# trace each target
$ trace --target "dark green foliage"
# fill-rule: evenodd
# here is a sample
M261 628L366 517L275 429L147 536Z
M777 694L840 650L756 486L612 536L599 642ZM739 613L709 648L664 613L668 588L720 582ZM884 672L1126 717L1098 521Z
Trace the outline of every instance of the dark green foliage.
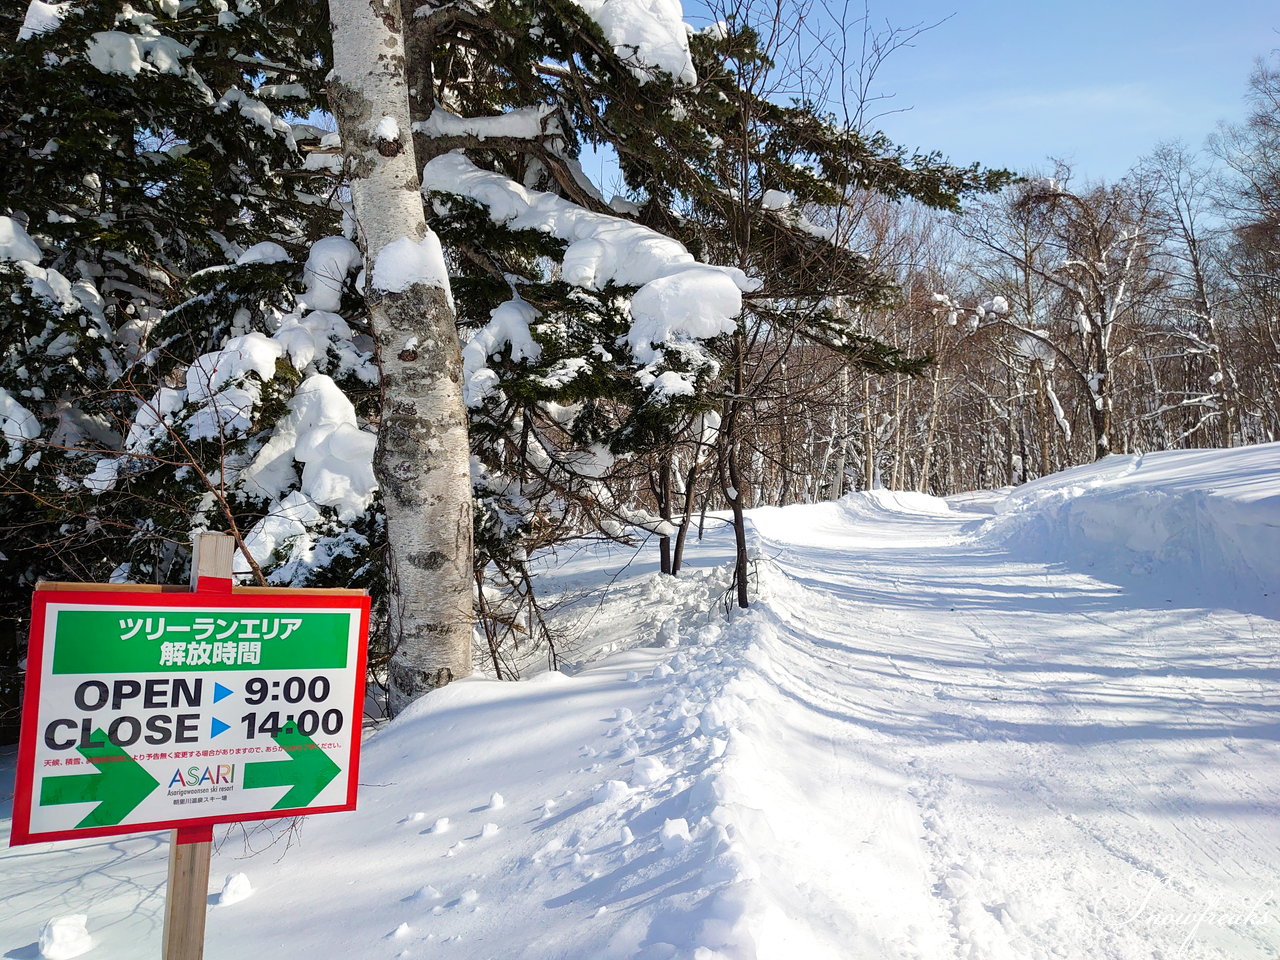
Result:
M308 0L222 4L201 0L70 3L60 26L16 40L26 6L0 20L0 170L0 216L12 218L39 245L39 258L0 264L0 388L34 418L40 436L24 440L20 457L9 442L0 440L0 516L0 624L20 642L30 586L37 578L94 581L117 577L165 582L184 581L190 531L203 520L223 530L228 518L209 516L205 499L218 489L217 473L234 446L258 442L250 435L219 446L165 434L121 461L111 491L97 495L84 482L126 445L136 418L162 388L181 384L184 369L195 357L220 347L234 324L262 325L265 309L287 309L298 277L261 265L200 275L199 270L226 265L242 249L267 238L304 254L306 241L333 231L336 217L314 196L329 186L302 168L304 159L282 114L312 110L327 67L324 4ZM297 371L284 371L265 392L264 415L277 412ZM229 496L245 525L264 505Z

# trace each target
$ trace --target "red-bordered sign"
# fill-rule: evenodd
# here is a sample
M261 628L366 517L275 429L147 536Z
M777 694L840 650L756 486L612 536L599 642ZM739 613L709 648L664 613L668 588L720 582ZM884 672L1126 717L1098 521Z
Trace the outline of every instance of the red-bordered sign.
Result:
M35 592L19 747L11 845L343 811L355 809L370 599L359 591L217 589L221 584L206 578L197 592L149 592L147 588L64 584Z

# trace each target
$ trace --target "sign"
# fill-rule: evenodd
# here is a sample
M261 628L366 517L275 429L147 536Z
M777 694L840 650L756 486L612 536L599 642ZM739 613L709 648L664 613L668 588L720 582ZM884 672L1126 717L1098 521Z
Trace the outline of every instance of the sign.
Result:
M368 597L350 592L309 591L164 593L97 590L86 588L38 590L34 597L11 844L19 844L355 809L369 611Z

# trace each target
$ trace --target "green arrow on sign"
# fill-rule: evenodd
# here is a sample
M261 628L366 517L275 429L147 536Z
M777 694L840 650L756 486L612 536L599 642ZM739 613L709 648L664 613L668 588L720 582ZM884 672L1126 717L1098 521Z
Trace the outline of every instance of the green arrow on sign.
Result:
M245 765L244 782L245 789L285 786L292 787L271 809L283 809L306 806L340 773L340 767L308 737L299 733L293 723L287 723L273 737L276 743L290 753L289 757L281 761L249 763Z
M102 745L78 746L77 751L99 769L96 773L45 777L41 783L40 806L98 801L98 805L77 824L77 828L118 824L146 797L160 785L153 777L124 750L110 741L103 730L95 729L93 739Z

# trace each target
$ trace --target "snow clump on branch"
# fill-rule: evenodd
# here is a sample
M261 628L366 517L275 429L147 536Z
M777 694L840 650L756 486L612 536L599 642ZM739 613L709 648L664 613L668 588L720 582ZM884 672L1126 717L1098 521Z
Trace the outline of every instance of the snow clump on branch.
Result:
M453 153L434 158L423 170L423 191L467 197L483 206L492 222L516 230L532 230L552 236L568 244L562 256L562 275L567 282L595 292L612 285L638 288L630 299L631 326L624 340L639 371L639 378L655 400L693 393L690 373L661 369L665 361L680 356L693 368L715 365L699 343L734 331L742 308L742 294L757 289L760 283L738 269L699 263L680 242L629 220L591 211L553 194L528 189L502 175L479 168L461 154ZM466 381L473 400L481 398L493 384L477 351L490 356L512 341L511 336L523 341L533 315L494 311L494 319L475 337L476 346L469 351Z

